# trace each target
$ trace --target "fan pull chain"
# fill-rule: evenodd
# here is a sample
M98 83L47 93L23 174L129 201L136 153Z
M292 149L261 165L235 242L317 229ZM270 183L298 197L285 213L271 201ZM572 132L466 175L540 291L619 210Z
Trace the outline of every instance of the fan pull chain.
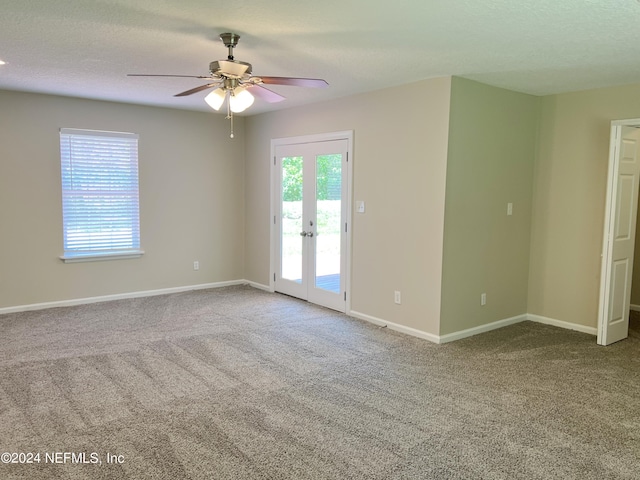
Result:
M230 138L233 139L234 138L233 123L233 113L230 108L230 96L228 92L227 94L227 116L226 118L230 119L231 130L230 134Z

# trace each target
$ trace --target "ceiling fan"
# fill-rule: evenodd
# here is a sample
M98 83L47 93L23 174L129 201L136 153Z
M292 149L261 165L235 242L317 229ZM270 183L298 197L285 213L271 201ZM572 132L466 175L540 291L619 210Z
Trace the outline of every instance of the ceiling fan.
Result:
M212 61L209 66L209 75L196 76L192 75L165 75L143 74L129 74L128 76L163 77L176 77L197 78L210 80L210 82L174 95L178 97L186 96L206 90L213 89L204 99L214 110L219 110L226 101L227 105L227 118L231 119L231 138L233 138L233 113L240 113L253 104L254 96L270 103L282 102L286 98L262 85L278 85L323 88L329 85L324 79L265 76L252 76L252 64L234 59L233 50L240 39L239 35L232 33L221 33L220 38L228 50L228 56L226 60Z

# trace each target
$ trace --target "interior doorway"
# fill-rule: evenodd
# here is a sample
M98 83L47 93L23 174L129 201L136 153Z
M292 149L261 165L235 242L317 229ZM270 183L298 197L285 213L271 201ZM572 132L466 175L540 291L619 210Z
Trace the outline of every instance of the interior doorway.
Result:
M600 298L599 302L597 342L601 345L608 345L628 337L637 219L640 176L640 119L612 121L611 128L610 150L603 243Z
M272 279L274 291L283 293L343 312L347 312L350 235L351 132L342 132L332 134L272 140L272 262L273 274Z

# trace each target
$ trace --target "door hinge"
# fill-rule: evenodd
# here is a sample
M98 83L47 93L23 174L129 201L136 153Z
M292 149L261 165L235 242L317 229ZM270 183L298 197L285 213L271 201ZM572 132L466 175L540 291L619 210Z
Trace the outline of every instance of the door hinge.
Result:
M347 298L347 294L345 290L344 295L344 300L345 302Z
M276 164L276 156L273 157L274 167Z
M274 272L273 276L273 280L275 283L276 279L276 275Z
M345 221L345 228L344 230L346 234L348 231L347 223Z

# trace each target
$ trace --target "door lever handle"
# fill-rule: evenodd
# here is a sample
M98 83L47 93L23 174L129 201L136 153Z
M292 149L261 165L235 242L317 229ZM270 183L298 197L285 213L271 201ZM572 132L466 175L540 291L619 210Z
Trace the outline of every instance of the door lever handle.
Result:
M300 236L305 237L309 234L305 231L301 231L303 232L300 232Z
M314 233L310 231L310 232L307 233L307 236L312 237L314 236Z

